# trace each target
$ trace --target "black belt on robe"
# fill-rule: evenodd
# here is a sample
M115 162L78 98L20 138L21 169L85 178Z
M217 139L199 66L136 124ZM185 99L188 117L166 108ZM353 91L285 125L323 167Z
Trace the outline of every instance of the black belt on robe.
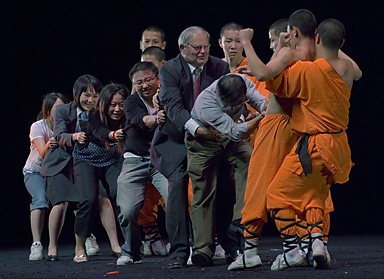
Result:
M302 166L305 176L306 176L311 173L312 173L312 168L311 159L308 150L308 142L309 136L320 134L337 134L343 132L343 130L341 130L337 132L321 132L313 134L303 134L300 139L297 147L295 151L296 154L298 154L300 162Z

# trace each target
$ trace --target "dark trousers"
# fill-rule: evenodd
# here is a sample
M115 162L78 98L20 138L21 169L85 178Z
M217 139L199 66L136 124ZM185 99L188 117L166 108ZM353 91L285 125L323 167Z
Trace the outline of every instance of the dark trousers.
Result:
M106 189L117 189L117 178L120 173L119 168L113 165L105 167L95 167L84 162L80 162L74 164L74 170L77 183L79 190L80 201L78 205L78 209L75 221L75 233L82 237L90 237L95 219L98 214L99 198L99 181L101 181Z
M187 260L190 252L189 237L189 221L190 223L188 208L188 185L189 177L187 171L187 160L186 159L167 177L169 185L168 192L168 199L166 213L166 226L167 232L171 246L169 253L170 258L181 257Z

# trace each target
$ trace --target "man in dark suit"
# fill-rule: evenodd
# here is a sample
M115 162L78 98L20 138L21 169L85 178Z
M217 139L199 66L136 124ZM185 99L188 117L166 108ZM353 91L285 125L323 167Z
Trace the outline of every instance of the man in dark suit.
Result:
M215 57L209 56L210 45L209 40L209 33L200 27L193 26L184 30L179 37L178 41L180 53L177 57L165 63L160 70L160 91L159 96L160 102L164 107L167 117L165 124L158 127L153 138L151 149L151 157L153 165L169 180L169 192L166 215L166 224L169 240L171 245L169 255L171 259L169 268L184 268L190 252L189 234L188 192L187 151L184 141L185 133L189 133L194 136L204 137L212 139L218 137L218 132L205 127L200 127L191 117L190 113L197 95L214 81L229 72L227 63Z

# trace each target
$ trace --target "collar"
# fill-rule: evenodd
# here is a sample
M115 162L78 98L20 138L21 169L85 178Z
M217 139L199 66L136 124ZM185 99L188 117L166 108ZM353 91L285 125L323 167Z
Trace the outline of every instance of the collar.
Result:
M83 111L77 106L76 109L76 113L78 119L80 114L81 113L85 111ZM88 114L87 115L87 117L89 112L88 111L84 113Z
M192 64L187 63L190 69L192 75L193 73L193 71L197 68L191 65ZM201 70L201 73L203 71L204 67L204 65L198 68L202 69Z

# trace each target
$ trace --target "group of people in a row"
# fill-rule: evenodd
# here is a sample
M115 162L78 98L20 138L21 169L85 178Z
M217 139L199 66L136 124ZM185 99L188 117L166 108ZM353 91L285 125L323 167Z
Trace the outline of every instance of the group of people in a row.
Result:
M279 270L296 266L313 266L317 268L330 268L330 256L326 247L330 223L329 214L333 209L330 191L331 183L346 183L352 165L346 132L348 121L349 99L353 81L359 79L362 74L356 63L339 49L344 44L345 30L341 22L334 19L325 20L318 27L313 14L307 10L297 10L289 18L276 21L269 29L270 47L274 52L267 65L261 61L250 43L254 32L232 21L221 29L219 42L225 57L220 59L210 55L210 34L200 26L185 28L178 40L180 55L166 62L164 51L166 44L164 32L153 25L144 30L140 44L142 58L129 72L132 90L121 84L110 84L104 87L98 79L91 75L79 76L73 87L74 101L69 103L61 93L50 93L44 97L41 116L31 127L31 152L23 171L26 188L32 196L31 211L32 244L30 260L42 260L41 234L46 210L52 205L49 217L49 243L47 260L58 260L58 240L69 202L77 202L75 225L75 262L84 262L99 250L92 229L98 212L111 244L112 254L120 265L141 263L144 256L169 254L169 268L182 268L190 264L201 267L210 266L221 250L231 270L253 268L263 265L258 252L258 241L269 211L283 239L283 253L277 256L270 269ZM165 246L157 228L155 211L158 206L164 208L169 245ZM116 229L120 229L125 241L120 248Z

